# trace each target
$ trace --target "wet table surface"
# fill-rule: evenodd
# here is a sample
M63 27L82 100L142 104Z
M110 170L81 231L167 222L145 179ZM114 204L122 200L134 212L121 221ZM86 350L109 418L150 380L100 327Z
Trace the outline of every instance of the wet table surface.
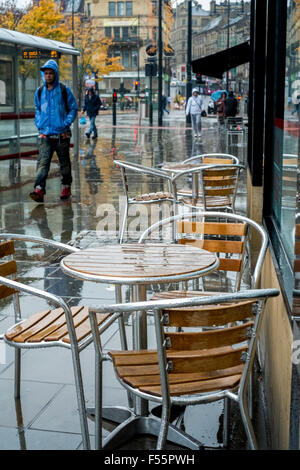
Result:
M100 282L114 282L127 284L162 282L168 282L177 280L189 279L203 275L208 271L216 269L217 265L217 259L214 254L200 248L174 244L138 244L113 245L107 245L99 247L89 248L66 256L62 261L62 267L67 273L77 277L91 278Z

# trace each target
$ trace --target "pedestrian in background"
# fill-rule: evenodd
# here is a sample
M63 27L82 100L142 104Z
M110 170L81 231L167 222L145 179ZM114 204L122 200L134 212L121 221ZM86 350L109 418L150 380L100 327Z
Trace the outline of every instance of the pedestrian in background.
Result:
M164 95L162 95L162 112L164 112L164 111L168 113L169 115L169 112L167 108L166 108L168 101L166 96Z
M227 96L225 92L223 92L221 96L216 102L216 106L218 119L219 125L223 125L224 124L225 110L225 104L226 96Z
M186 115L190 114L191 118L192 128L194 136L195 137L201 137L201 114L203 106L203 102L200 96L197 88L194 88L192 92L192 96L188 99L188 101L186 109Z
M37 163L37 174L34 186L34 191L28 195L36 202L44 202L44 196L46 193L46 182L50 167L52 156L56 151L59 161L62 186L61 199L68 199L71 195L71 186L72 180L70 156L70 142L71 134L70 127L77 115L78 107L74 96L70 88L59 82L59 73L57 63L53 60L48 60L41 69L41 77L44 84L36 90L35 97L35 123L38 129L40 135L39 152Z
M82 116L86 112L90 120L90 126L89 131L85 134L87 138L90 138L91 134L93 133L92 139L96 139L98 136L97 130L95 122L101 106L102 106L102 102L100 98L95 92L94 87L89 87L87 95L86 93L84 105L82 112Z
M238 102L234 95L235 94L231 91L230 91L228 96L225 101L225 116L228 117L235 117L238 111Z

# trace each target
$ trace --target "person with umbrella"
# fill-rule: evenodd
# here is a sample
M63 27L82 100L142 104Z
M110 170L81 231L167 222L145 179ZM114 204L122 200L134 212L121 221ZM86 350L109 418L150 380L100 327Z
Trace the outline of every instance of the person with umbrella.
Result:
M188 101L186 109L186 115L190 114L191 118L192 128L194 135L194 137L201 137L201 114L203 107L203 102L199 95L199 92L197 88L194 88L192 92L192 96L188 99Z

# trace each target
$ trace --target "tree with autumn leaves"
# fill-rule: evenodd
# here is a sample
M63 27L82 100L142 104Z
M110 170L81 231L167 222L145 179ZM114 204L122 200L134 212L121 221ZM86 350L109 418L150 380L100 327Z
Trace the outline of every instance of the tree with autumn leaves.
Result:
M40 0L38 4L33 3L25 10L18 9L14 0L0 4L0 27L50 39L70 43L72 39L72 32L71 17L65 19L54 0ZM112 71L118 71L123 69L119 62L119 57L109 57L109 48L111 44L111 40L100 36L90 21L84 21L76 17L74 24L74 47L81 51L78 62L79 78L79 96L82 96L85 73L86 74L92 69L96 74L97 80L101 80L104 75L108 74ZM22 82L31 76L34 68L31 63L20 60L19 68ZM68 64L64 63L62 69L62 77L67 76L68 72Z

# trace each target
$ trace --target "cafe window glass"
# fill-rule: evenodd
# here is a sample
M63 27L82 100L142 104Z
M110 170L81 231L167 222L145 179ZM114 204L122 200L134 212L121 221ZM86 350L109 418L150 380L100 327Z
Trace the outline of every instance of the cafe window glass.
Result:
M37 87L39 83L40 77L40 73L37 65L37 61L31 60L24 60L19 57L18 64L18 70L19 92L19 108L21 112L28 112L34 110L34 98ZM68 69L65 67L65 71Z
M11 60L3 58L4 59L0 58L0 112L13 111L13 65Z
M294 0L287 0L287 9L286 48L286 55L284 89L281 91L284 105L283 116L276 114L274 126L273 169L272 214L277 227L288 259L292 270L295 256L295 219L297 211L297 172L299 148L300 93L300 25L298 20L300 13L300 4Z

